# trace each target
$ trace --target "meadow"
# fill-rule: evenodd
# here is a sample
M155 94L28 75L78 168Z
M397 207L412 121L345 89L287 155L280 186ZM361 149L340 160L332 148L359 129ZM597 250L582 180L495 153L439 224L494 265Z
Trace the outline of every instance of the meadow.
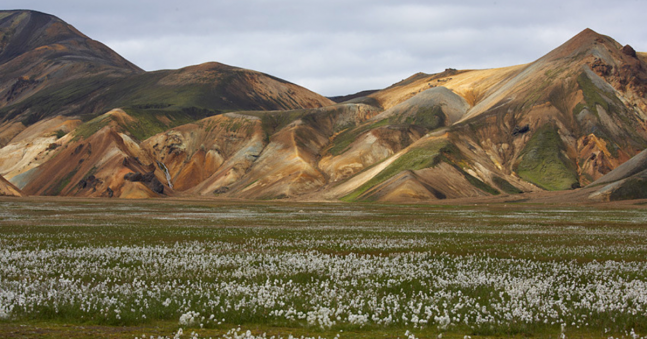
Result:
M611 209L515 204L453 206L157 200L143 201L12 199L0 200L0 336L10 338L271 338L455 338L512 337L561 338L647 338L647 209L635 208Z

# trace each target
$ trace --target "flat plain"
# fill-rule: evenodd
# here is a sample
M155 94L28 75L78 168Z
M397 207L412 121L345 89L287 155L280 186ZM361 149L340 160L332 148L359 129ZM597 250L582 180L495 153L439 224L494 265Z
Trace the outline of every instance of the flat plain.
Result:
M485 337L590 338L640 338L647 335L647 209L642 205L607 207L505 203L452 206L269 202L194 200L127 200L50 198L0 198L0 337L7 338L281 338L481 338Z

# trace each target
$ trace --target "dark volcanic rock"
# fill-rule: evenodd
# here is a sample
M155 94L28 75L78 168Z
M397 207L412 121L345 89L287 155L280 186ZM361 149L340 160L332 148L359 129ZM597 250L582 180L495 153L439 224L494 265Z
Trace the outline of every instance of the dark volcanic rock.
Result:
M137 172L134 173L130 172L132 173L127 173L124 177L124 179L133 182L139 182L143 180L143 177L141 173Z
M151 189L153 191L157 193L162 194L164 193L164 186L157 178L154 174L154 172L149 172L144 175L143 180L147 187Z
M97 178L93 175L91 175L86 178L79 181L77 185L79 189L84 190L82 189L90 188L94 190L96 190L96 186L102 182L102 181Z
M529 130L529 126L528 124L524 126L515 126L512 132L512 135L515 136L527 133Z
M228 192L229 191L229 187L224 186L226 187L221 187L213 191L215 192L212 193L217 194L223 194Z
M142 175L141 173L137 172L132 173L127 173L124 177L124 179L133 182L141 182L154 192L161 194L163 194L164 190L164 186L157 178L154 174L154 171L152 171Z
M637 56L636 52L631 46L627 44L622 49L622 53L629 56L636 58Z

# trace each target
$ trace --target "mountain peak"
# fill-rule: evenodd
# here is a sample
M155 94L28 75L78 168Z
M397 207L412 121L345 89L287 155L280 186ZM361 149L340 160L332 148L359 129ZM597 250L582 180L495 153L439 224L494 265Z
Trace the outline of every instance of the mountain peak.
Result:
M55 16L31 10L12 10L8 11L0 11L0 35L2 39L0 43L0 64L4 64L24 55L38 51L43 56L50 54L60 59L64 55L73 55L77 57L81 56L88 61L108 66L139 72L141 69L121 57L104 45L89 38L72 26ZM34 55L29 56L33 59Z
M587 28L582 31L546 55L544 58L556 59L560 58L571 57L580 54L589 52L596 49L600 46L605 46L609 49L613 48L617 49L621 47L616 41L609 37L598 33L590 28Z

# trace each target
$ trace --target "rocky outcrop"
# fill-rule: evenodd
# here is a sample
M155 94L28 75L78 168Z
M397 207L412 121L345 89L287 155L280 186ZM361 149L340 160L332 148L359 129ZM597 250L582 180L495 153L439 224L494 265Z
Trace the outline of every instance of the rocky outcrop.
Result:
M631 57L636 58L637 58L637 56L636 52L631 46L627 44L622 49L622 53Z
M153 172L149 172L142 175L141 173L137 172L131 172L124 175L124 180L132 182L140 182L150 189L154 192L160 194L164 194L164 186L157 178Z

